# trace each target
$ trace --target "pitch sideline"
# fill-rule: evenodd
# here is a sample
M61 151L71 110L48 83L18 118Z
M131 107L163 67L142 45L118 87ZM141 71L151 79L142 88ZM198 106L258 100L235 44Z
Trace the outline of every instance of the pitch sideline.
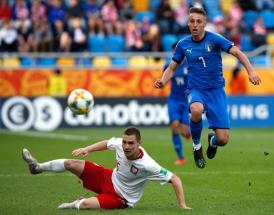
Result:
M89 136L77 135L66 134L56 133L38 132L34 131L16 132L8 131L1 131L0 134L14 135L30 137L41 138L58 139L68 140L75 141L73 140L82 141L86 141L90 140L90 138Z

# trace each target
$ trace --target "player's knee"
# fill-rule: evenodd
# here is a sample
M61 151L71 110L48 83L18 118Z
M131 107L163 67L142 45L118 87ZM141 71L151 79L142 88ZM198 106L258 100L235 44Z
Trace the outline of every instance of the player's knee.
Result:
M175 135L179 135L179 133L178 129L174 128L172 128L172 134Z
M179 130L178 126L171 126L172 134L176 134L174 135L179 134Z
M202 109L194 107L192 107L190 108L191 116L191 120L195 122L201 120L203 111Z
M189 139L191 138L191 134L190 129L188 125L183 124L181 130L181 134L184 138Z
M68 159L64 161L64 165L65 169L70 170L72 170L76 168L77 167L77 163L79 163L75 160Z
M224 135L226 136L223 136L219 138L218 139L218 146L225 146L228 142L229 138L228 135Z
M88 209L92 209L90 206L89 201L87 199L83 199L80 204L79 207L79 209L83 209L81 210Z
M182 134L183 137L189 140L191 138L191 134L190 131L184 131Z
M73 164L72 160L65 160L64 163L65 170L66 168L67 170L71 169L72 164L73 166L72 162Z
M97 197L92 197L90 198L82 199L80 202L79 209L83 209L81 210L88 209L100 209L101 207L99 201Z
M78 176L79 178L82 174L85 166L85 161L81 160L77 160L69 159L67 160L65 160L64 165L65 169Z
M180 130L180 126L179 122L175 121L174 120L171 124L172 135L173 134L179 134Z

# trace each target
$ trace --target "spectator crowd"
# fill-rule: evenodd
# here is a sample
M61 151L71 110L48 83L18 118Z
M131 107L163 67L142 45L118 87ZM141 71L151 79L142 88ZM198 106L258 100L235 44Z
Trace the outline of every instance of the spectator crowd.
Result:
M190 6L202 7L208 12L209 16L207 29L222 34L236 43L234 44L241 46L241 42L242 34L248 34L251 38L254 47L266 44L266 37L269 32L273 30L272 26L266 26L263 18L259 15L253 18L253 22L250 25L251 19L244 20L246 11L253 11L258 14L265 10L274 11L274 0L225 0L213 1L217 7L216 12L212 15L211 11L208 7L208 3L213 0L119 0L32 0L14 0L10 1L4 0L0 0L0 52L76 52L91 51L89 48L89 42L91 37L111 37L114 35L122 36L125 47L124 51L163 51L162 35L176 35L179 37L188 34L187 19L188 21L188 10ZM137 8L136 4L147 4L146 8L142 11ZM224 1L230 7L224 8Z

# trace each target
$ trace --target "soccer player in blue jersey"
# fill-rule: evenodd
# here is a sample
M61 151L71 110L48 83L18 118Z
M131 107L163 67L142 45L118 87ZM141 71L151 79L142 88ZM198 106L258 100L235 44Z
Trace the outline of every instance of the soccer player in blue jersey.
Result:
M183 165L186 161L184 155L183 145L183 141L180 137L180 134L188 140L191 136L189 126L189 114L187 100L187 76L188 70L186 61L185 61L177 67L171 80L171 85L170 94L167 101L169 119L172 132L172 141L178 158L175 162L175 165ZM169 63L165 63L164 70L168 67ZM174 51L177 43L174 43L172 47Z
M262 81L254 70L245 54L236 46L232 42L217 34L205 31L206 21L206 14L204 10L199 8L190 8L189 15L188 25L191 35L184 38L177 44L176 49L171 62L163 74L160 80L155 80L154 87L161 88L165 86L168 81L173 75L177 68L184 58L187 58L188 68L188 85L189 93L188 98L189 110L191 114L190 121L190 127L193 143L193 151L195 163L198 168L204 168L206 164L203 154L202 147L200 140L203 126L202 121L202 114L205 113L209 124L209 128L215 131L208 135L208 147L206 153L209 159L214 158L217 151L217 147L227 145L229 137L229 120L227 108L227 99L224 89L225 81L223 77L221 51L224 51L236 57L244 66L248 74L249 80L252 84L257 85Z

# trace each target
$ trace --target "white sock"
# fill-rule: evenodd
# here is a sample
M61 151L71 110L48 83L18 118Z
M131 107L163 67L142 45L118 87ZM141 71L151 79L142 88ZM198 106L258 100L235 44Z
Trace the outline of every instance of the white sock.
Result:
M79 210L80 205L83 199L81 200L76 200L70 203L63 203L58 206L58 209L77 209Z
M195 151L200 149L202 145L200 144L202 143L197 144L197 145L193 143L193 147Z
M40 164L41 169L47 171L60 172L64 172L65 170L64 163L65 159L56 159L58 160L54 160L50 161Z
M78 210L80 210L80 206L85 199L83 199L79 200L77 203L76 201L76 205L75 205Z

